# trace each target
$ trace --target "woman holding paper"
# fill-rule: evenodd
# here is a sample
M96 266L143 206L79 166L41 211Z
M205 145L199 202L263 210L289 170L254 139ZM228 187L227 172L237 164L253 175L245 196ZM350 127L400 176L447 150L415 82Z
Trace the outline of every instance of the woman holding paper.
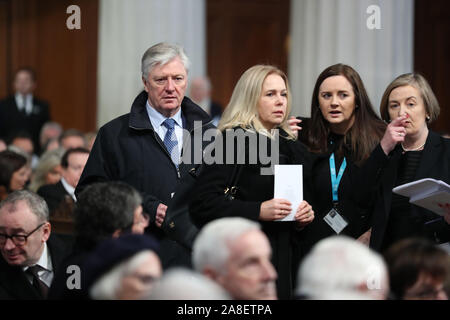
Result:
M440 109L437 99L425 78L418 73L409 73L397 77L386 89L381 100L380 113L383 119L389 123L383 138L380 143L382 151L376 149L380 157L385 157L388 163L383 172L373 217L373 224L370 245L377 250L385 250L392 244L402 239L415 236L427 238L437 243L450 241L450 210L447 210L446 217L442 217L426 209L410 204L408 198L393 193L392 189L397 186L424 178L432 178L450 184L450 140L444 138L429 129L429 125L438 117ZM443 207L448 207L448 203L442 203Z
M376 181L379 160L369 156L382 137L386 126L384 122L376 115L359 74L350 66L342 64L336 64L327 68L321 73L316 81L312 96L311 109L311 118L303 120L302 129L299 133L299 139L306 144L311 157L312 169L312 187L313 199L311 203L315 209L316 217L312 224L299 235L304 249L304 254L320 240L327 237L338 234L343 234L357 239L370 228L370 214L375 189L369 181Z
M193 193L195 195L190 204L190 213L195 223L200 227L210 221L222 217L239 216L260 222L272 245L272 261L278 273L277 287L279 299L291 299L296 265L292 233L296 233L314 220L314 211L306 201L301 202L295 209L287 199L274 199L274 178L271 164L287 164L292 162L292 149L295 144L295 136L290 129L287 121L291 106L291 100L287 76L274 66L257 65L244 72L235 87L230 101L222 117L218 127L220 132L215 139L215 161L207 161L208 154L204 154L204 162L209 163L203 167ZM285 222L274 222L286 217L291 212L293 221ZM266 161L268 156L271 162Z

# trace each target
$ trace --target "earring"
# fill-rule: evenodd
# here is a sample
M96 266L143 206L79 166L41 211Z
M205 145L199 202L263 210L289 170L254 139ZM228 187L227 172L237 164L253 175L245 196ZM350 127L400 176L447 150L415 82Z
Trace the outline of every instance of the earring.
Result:
M426 121L430 121L431 117L427 115L426 117Z

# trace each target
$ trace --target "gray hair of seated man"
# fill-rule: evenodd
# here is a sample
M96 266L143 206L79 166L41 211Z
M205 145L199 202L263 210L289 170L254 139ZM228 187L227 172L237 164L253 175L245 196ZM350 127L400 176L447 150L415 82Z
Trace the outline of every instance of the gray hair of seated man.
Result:
M160 280L156 283L151 293L148 297L149 300L230 300L231 298L227 292L222 287L212 280L203 275L188 269L180 268L173 268L164 273L164 274Z
M9 204L15 205L18 201L25 201L31 212L37 216L39 222L47 222L49 219L49 210L47 204L44 199L35 193L27 190L19 190L11 193L2 201L0 203L0 211L4 207Z
M342 300L358 300L385 299L389 291L388 284L388 277L387 268L383 259L379 254L354 239L344 236L333 236L322 240L315 245L311 251L305 258L299 268L297 282L296 294L307 299Z
M224 266L230 254L229 245L231 243L242 235L250 231L261 229L259 223L251 221L247 219L239 217L230 217L215 220L205 225L198 234L194 243L192 253L192 259L195 270L201 273L208 266L220 273L224 271Z

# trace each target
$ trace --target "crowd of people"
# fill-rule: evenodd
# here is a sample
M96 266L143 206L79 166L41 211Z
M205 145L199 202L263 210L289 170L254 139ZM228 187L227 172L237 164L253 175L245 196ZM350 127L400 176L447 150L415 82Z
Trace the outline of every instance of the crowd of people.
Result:
M130 112L107 123L95 133L83 133L75 129L64 130L60 124L51 121L48 104L34 97L35 77L31 69L19 69L14 80L15 95L0 102L0 299L174 299L267 300L284 299L448 299L450 292L450 254L446 246L450 240L450 203L440 203L441 215L410 203L408 198L392 192L394 187L423 178L433 178L450 184L450 140L431 130L430 125L439 115L439 104L426 79L418 73L401 74L389 84L383 96L378 115L356 70L345 64L330 65L317 78L312 95L310 118L292 117L292 96L286 74L275 66L255 65L244 72L236 84L229 102L223 111L210 98L210 85L207 79L192 79L190 95L186 96L190 61L179 44L158 43L147 50L142 57L141 68L144 90L132 101ZM289 199L274 198L274 165L303 165L303 201L294 206Z

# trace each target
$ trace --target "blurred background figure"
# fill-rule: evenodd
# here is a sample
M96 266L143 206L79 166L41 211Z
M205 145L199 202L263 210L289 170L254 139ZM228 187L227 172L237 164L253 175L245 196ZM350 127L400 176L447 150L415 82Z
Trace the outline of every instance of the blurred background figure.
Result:
M5 150L7 149L7 145L5 141L4 140L0 138L0 152Z
M206 77L196 77L191 81L190 86L190 93L189 97L198 105L210 115L213 120L213 124L216 126L218 125L223 109L221 105L211 100L211 84L210 80Z
M387 298L389 292L388 275L386 266L381 256L364 245L353 239L346 236L332 236L322 240L316 244L305 258L299 268L296 293L298 298L304 299L321 300L383 300Z
M61 134L59 138L59 142L60 146L66 150L73 148L81 148L79 147L85 148L86 146L86 142L84 134L80 131L76 129L67 129Z
M136 235L130 234L116 238L106 240L99 245L87 258L82 267L85 274L85 282L81 285L88 290L91 298L97 300L136 300L141 299L152 290L155 281L161 277L162 273L162 268L160 260L157 253L159 249L159 245L157 241L148 235Z
M74 192L89 155L89 150L79 147L81 148L76 148L68 149L63 155L61 161L61 180L55 184L49 184L41 186L38 190L37 193L45 199L49 207L50 215L52 219L56 214L67 217L70 217L73 204L76 200Z
M43 153L35 170L32 177L31 182L29 186L29 190L36 192L41 186L49 184L55 184L59 182L61 178L62 169L61 164L61 160L64 153L64 150L60 148L52 150Z
M228 294L223 288L213 281L206 277L189 269L178 268L174 268L168 270L156 284L150 294L145 298L151 300L230 300L230 296Z
M40 131L45 122L50 121L49 108L47 103L34 97L33 93L36 87L36 80L34 71L30 68L19 68L15 75L13 85L15 94L8 97L0 102L0 137L9 137L20 131L27 131L33 139L34 149L38 155L40 150L39 137Z
M276 283L277 273L270 260L272 252L268 238L262 231L259 223L238 217L216 219L210 222L203 227L195 240L192 253L192 259L195 270L213 280L228 292L233 299L246 300L277 300Z
M86 146L89 151L91 150L96 138L97 134L96 130L95 132L89 132L84 135L86 143Z
M47 150L49 148L53 150L54 146L50 144L54 142L54 141L58 142L58 138L59 138L63 131L62 127L59 123L50 121L51 122L46 122L43 126L40 132L39 142L40 142L41 153L42 153Z
M18 132L11 137L10 138L9 146L14 146L21 149L23 151L27 154L27 158L31 159L30 160L31 169L33 169L38 165L39 159L39 158L35 152L35 150L33 140L31 136L28 132L24 131L20 131L22 132Z
M404 300L448 300L448 292L444 286L448 284L450 272L450 255L446 252L428 240L419 238L411 238L402 240L394 244L386 251L384 256L389 269L389 274L393 298Z
M14 191L24 189L27 182L29 178L30 171L28 165L27 158L19 153L14 152L10 150L6 150L1 152L0 153L0 201L4 199L10 193Z

